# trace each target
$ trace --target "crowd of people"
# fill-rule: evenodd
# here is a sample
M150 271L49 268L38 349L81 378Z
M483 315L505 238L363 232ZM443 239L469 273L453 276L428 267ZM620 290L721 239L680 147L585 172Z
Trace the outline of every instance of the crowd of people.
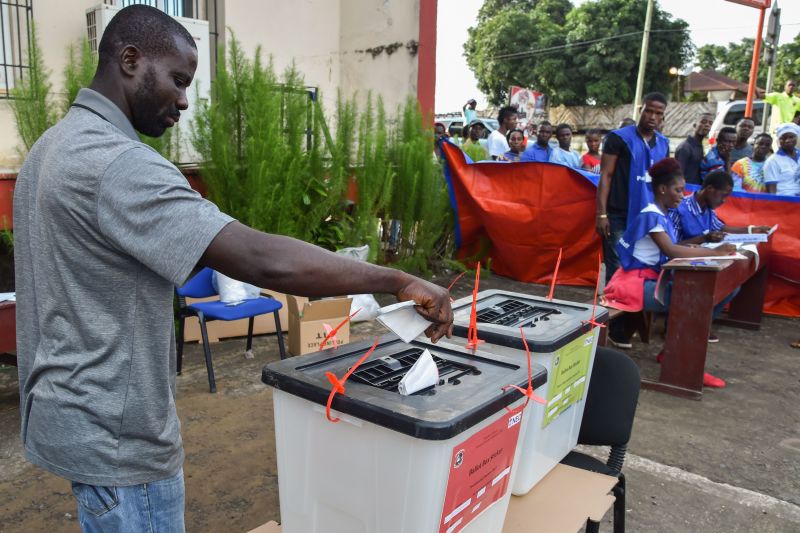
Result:
M750 116L739 120L735 127L727 126L716 132L715 143L707 150L703 149L714 119L712 113L702 112L697 118L692 135L679 144L674 154L681 168L686 183L700 185L710 172L720 170L730 173L733 180L733 190L794 196L800 196L800 165L796 149L797 139L800 134L800 98L794 95L796 84L794 80L788 80L782 93L770 93L765 96L765 101L772 104L781 124L775 132L777 139L777 150L773 149L774 139L769 133L760 133L754 136L755 122ZM497 116L499 127L490 133L484 143L486 127L477 117L476 100L469 100L463 108L465 125L460 135L451 135L473 161L493 160L507 162L545 162L556 163L597 174L601 172L601 143L604 153L618 155L619 143L612 135L610 145L600 129L588 129L585 134L586 151L582 154L573 149L573 128L568 124L562 123L555 126L546 120L521 124L515 108L508 106L500 109ZM437 123L437 137L448 135L443 124ZM636 124L633 119L624 119L618 128Z
M573 129L567 124L553 125L546 121L520 128L516 111L510 107L502 107L497 115L499 127L490 133L484 147L479 143L486 126L475 118L465 129L464 149L474 161L492 160L500 162L549 162L599 174L596 207L596 230L602 240L607 280L602 300L606 305L630 312L645 311L667 313L673 287L669 279L661 280L661 266L671 259L717 256L736 252L736 246L721 241L729 233L767 233L771 228L755 223L745 226L727 225L715 212L734 190L800 197L800 157L796 149L800 128L800 99L793 95L796 83L788 81L781 96L767 95L782 123L776 129L777 149L773 150L773 137L766 132L754 136L755 124L752 118L744 117L733 127L721 128L712 147L705 152L704 143L712 127L713 116L705 112L698 115L692 135L682 142L671 158L669 141L661 132L668 101L658 92L645 95L638 120L627 119L604 137L600 130L588 130L585 137L586 151L582 155L572 148ZM610 323L608 338L618 348L632 348L630 329L625 314ZM714 307L712 321L738 293L738 287ZM708 387L725 387L724 380L706 373L703 382ZM686 183L700 186L693 194L685 195ZM718 337L711 331L707 342L719 342Z

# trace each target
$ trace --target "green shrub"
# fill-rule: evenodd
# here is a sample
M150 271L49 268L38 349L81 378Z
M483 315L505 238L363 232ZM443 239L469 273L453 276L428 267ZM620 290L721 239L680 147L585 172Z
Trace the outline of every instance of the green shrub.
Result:
M29 46L26 52L27 62L30 68L26 71L26 75L19 79L11 90L11 98L10 103L17 126L18 133L23 145L23 156L27 153L42 134L58 121L58 117L52 105L50 75L44 64L35 24L31 24Z
M66 114L74 101L80 89L87 87L90 85L95 73L98 61L96 54L92 51L90 43L87 39L82 39L79 44L79 54L76 58L76 48L74 44L70 44L68 48L68 56L67 63L64 70L64 83L65 97L63 103L63 114Z

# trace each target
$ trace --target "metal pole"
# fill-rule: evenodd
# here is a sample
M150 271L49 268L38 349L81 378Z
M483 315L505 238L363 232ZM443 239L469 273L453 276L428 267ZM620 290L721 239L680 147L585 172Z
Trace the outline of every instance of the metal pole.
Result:
M645 23L640 58L635 97L633 105L633 113L632 117L636 118L638 115L643 89L649 43L652 15L654 4L654 0L648 0Z
M764 133L768 133L768 122L769 122L771 106L770 106L765 102L763 102L762 121L762 129ZM769 65L765 89L765 93L771 92L772 86L774 81L775 69L775 62Z
M755 93L762 37L764 20L766 9L760 8L758 27L752 59L745 112L744 116L751 117L752 115L753 99Z

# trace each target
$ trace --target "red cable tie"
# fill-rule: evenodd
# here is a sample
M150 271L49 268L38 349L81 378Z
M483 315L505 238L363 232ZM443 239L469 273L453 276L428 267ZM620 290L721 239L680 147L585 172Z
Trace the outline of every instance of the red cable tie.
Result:
M448 292L449 293L452 288L456 283L466 272L467 271L463 271L457 276L447 288ZM451 304L455 301L451 296L450 298Z
M331 407L334 397L337 393L341 394L345 394L345 383L350 376L373 352L376 348L381 339L377 339L372 346L349 370L340 381L332 372L325 372L325 376L332 383L332 389L329 395L326 406L326 416L329 421L337 424L340 420L338 417L334 418L331 415Z
M526 397L526 401L521 408L522 411L527 406L530 400L533 400L538 403L543 404L547 403L545 399L535 394L532 384L532 369L531 354L524 335L523 327L520 326L521 337L526 351L528 368L528 385L527 390L515 385L507 385L501 389L505 391L510 388L516 389ZM504 408L509 412L514 412L509 407Z
M328 333L322 342L320 346L320 350L324 349L324 347L328 340L329 340L335 336L341 327L351 320L362 308L359 308L346 318ZM334 349L338 346L334 343Z
M600 281L600 277L602 265L602 259L600 253L598 253L598 271L596 284L593 303L591 319L587 321L583 321L584 324L590 324L596 327L605 328L606 324L599 323L595 320L596 314L596 308L598 296Z
M466 348L475 350L479 344L484 342L478 338L477 329L477 318L476 314L477 300L477 296L479 288L481 264L478 262L476 274L475 284L473 288L473 296L467 340Z
M563 248L560 248L558 257L553 276L551 283L549 294L547 299L551 301L553 299L554 291L556 284L559 269L562 256Z

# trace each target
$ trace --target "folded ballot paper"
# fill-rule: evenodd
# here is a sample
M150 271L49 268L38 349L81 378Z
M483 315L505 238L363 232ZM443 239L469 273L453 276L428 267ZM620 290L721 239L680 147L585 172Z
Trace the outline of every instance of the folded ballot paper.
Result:
M401 395L409 395L429 387L436 385L439 379L439 374L438 369L434 360L428 349L425 349L418 359L401 380L398 386L398 390Z
M410 342L425 331L432 323L421 316L416 310L414 301L406 301L381 308L378 312L377 320L380 322L399 337L405 342Z

